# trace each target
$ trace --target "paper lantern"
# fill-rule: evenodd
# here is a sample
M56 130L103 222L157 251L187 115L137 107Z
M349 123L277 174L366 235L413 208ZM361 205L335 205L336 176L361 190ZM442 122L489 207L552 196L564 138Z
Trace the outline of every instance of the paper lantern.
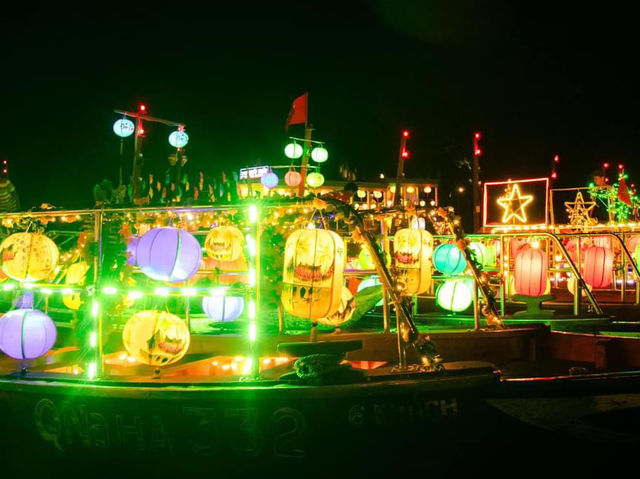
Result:
M18 309L7 312L0 320L0 350L14 359L35 359L45 354L54 345L56 338L56 326L49 316L39 310L31 309Z
M261 179L261 184L265 187L271 189L277 187L279 183L279 178L274 172L270 171L269 172L262 176Z
M311 156L312 160L318 163L322 163L327 161L328 157L328 152L325 148L321 147L314 147L311 152Z
M149 277L156 280L172 282L178 282L185 281L192 277L198 270L202 261L201 247L196 238L185 230L175 228L165 227L152 229L141 237L136 248L136 261L142 272Z
M488 257L487 252L487 248L484 244L477 242L471 242L469 245L469 249L471 249L475 254L476 261L481 265L486 266Z
M320 173L315 172L308 175L307 176L307 185L313 188L321 187L324 182L324 176Z
M583 254L582 275L587 284L594 288L606 288L611 284L612 280L613 265L614 255L611 249L600 246L592 246L585 249Z
M302 146L296 143L290 143L285 146L284 152L286 156L291 159L295 159L300 158L303 154L303 150Z
M131 135L135 131L135 127L133 122L127 119L119 119L114 122L113 126L113 130L115 134L123 138Z
M514 275L514 287L517 294L528 296L540 296L544 294L547 287L548 271L548 260L546 252L538 248L529 247L520 248L515 259L513 277Z
M345 261L345 248L342 238L337 234L331 231L319 229L302 229L292 233L286 241L284 256L283 284L282 303L286 311L293 315L304 318L316 319L330 316L340 308L343 283L343 273Z
M177 130L170 133L168 141L172 147L176 148L182 148L188 144L189 138L188 134L185 131Z
M244 309L244 297L227 296L220 294L222 295L204 296L202 302L202 307L204 311L210 319L220 322L233 321L241 315Z
M212 228L206 236L204 245L207 255L211 258L220 261L231 262L239 258L243 254L244 240L244 235L237 227L228 225L229 226L220 226Z
M433 253L433 263L436 269L442 273L451 275L463 273L467 266L466 260L464 258L462 252L458 249L456 245L450 244L442 244L437 247Z
M395 268L398 280L403 282L405 286L403 293L409 295L420 294L428 290L431 284L431 264L430 260L432 252L433 239L430 233L424 230L405 228L397 231L394 236L394 252Z
M176 362L184 356L189 348L190 334L186 323L178 317L168 312L153 310L144 310L133 315L126 323L122 333L123 343L128 353L140 362L154 366L163 366Z
M356 309L356 300L347 287L343 287L342 292L340 306L333 314L327 317L317 319L318 322L323 325L337 327L349 321L353 315Z
M70 285L84 285L87 271L89 270L88 263L81 261L73 264L68 269L65 278L65 284ZM83 303L80 292L76 292L70 294L64 295L62 299L64 305L68 308L74 310L78 310Z
M515 258L520 248L530 246L526 241L520 240L516 238L512 238L510 241L510 256L511 258Z
M43 235L35 233L15 233L4 239L0 245L0 261L3 272L11 278L20 281L39 281L48 279L55 271L59 256L58 248L51 239Z
M301 174L298 172L293 170L289 170L285 175L285 182L288 186L293 187L299 186L299 185L301 181Z
M438 288L436 292L436 300L438 305L443 309L454 312L460 312L469 308L473 301L473 281L465 279L454 279L444 281Z

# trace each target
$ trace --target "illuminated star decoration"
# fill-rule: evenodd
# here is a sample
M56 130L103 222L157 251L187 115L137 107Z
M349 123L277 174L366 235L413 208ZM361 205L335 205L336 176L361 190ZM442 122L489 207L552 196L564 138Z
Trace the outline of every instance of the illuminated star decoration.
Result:
M569 218L569 224L576 226L588 226L598 221L590 216L595 206L595 201L589 201L585 202L580 191L576 195L575 200L571 202L564 202Z
M525 208L533 199L533 195L522 195L518 184L514 184L511 189L507 189L506 194L498 199L497 202L504 210L502 218L502 223L505 224L513 218L522 223L526 223L527 219L526 215Z

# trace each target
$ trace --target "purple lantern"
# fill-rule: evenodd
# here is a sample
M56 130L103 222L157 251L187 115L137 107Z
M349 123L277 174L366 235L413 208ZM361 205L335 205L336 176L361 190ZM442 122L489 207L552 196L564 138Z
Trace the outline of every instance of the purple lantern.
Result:
M244 307L244 301L243 297L236 297L220 295L203 296L202 307L209 318L215 321L233 321L242 314Z
M177 282L186 281L194 275L200 267L202 260L201 246L196 238L185 230L168 227L151 229L139 239L136 249L136 262L144 274L153 279L162 281Z
M25 359L34 359L43 355L51 349L56 339L56 326L49 316L38 310L32 309L18 309L7 312L0 320L0 350L12 358L20 360Z

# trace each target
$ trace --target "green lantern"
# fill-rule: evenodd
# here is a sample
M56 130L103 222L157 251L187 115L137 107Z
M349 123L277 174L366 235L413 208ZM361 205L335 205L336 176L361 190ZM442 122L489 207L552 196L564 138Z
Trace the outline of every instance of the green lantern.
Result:
M471 242L469 245L469 249L471 249L475 254L476 261L485 267L487 264L487 249L484 244L477 242Z
M324 182L324 177L321 173L313 172L315 173L310 173L307 177L307 185L313 188L321 187Z
M452 275L461 273L466 269L467 265L466 261L463 256L462 252L458 249L456 245L450 244L440 244L435 250L432 257L435 268L442 273Z
M436 300L438 305L443 309L454 312L460 312L469 308L473 301L473 281L466 279L455 279L453 280L447 280L440 285L436 293Z

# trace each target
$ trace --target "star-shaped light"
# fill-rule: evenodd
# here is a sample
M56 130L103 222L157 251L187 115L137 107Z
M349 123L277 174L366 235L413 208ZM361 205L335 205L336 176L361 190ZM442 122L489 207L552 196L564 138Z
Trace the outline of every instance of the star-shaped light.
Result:
M523 223L527 223L525 208L533 199L533 195L522 195L518 184L514 184L511 189L506 192L505 196L499 198L497 202L504 210L501 222L505 224L514 218Z
M587 226L593 223L594 219L590 216L596 204L595 201L584 201L581 190L576 195L574 202L564 202L569 218L569 224L577 226Z

